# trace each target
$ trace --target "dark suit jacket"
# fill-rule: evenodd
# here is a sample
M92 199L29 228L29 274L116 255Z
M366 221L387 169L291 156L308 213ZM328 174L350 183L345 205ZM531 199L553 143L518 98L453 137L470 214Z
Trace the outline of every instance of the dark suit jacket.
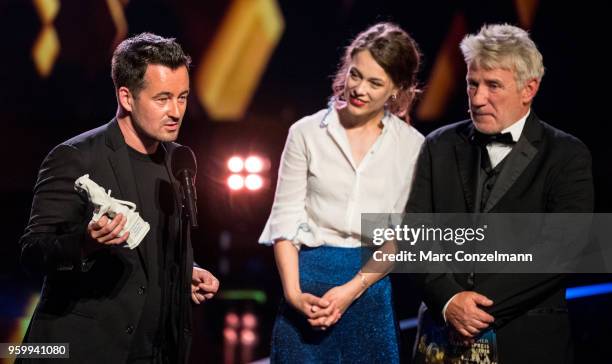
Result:
M42 272L45 276L40 301L32 318L24 342L70 342L70 363L126 363L131 343L144 306L148 279L144 241L134 251L124 247L106 247L88 256L82 256L81 247L86 235L86 228L94 210L85 197L74 190L74 180L87 173L99 185L111 190L114 198L131 201L142 207L129 158L127 146L116 120L66 141L53 149L42 163L35 188L30 220L22 240L22 263L29 271ZM170 236L179 237L180 213L177 202L176 214L171 217ZM191 335L190 306L187 305L184 348L187 354ZM191 280L192 251L189 245L186 279ZM174 143L162 143L167 155L178 145ZM178 202L177 182L173 178L174 198ZM173 268L178 269L179 262L174 262ZM172 322L176 324L179 318L173 317ZM170 172L168 157L165 164Z
M494 326L497 332L500 363L561 363L571 360L571 346L563 277L559 275L429 274L419 278L424 294L424 302L435 319L443 323L442 310L447 301L458 292L471 290L485 295L495 302L489 311L496 319ZM505 164L483 212L524 213L592 212L594 201L590 153L584 144L577 139L541 121L532 111L526 122L520 139L506 158ZM475 130L470 119L435 130L427 137L420 154L412 190L406 208L406 212L474 212L478 193L479 149L469 141Z

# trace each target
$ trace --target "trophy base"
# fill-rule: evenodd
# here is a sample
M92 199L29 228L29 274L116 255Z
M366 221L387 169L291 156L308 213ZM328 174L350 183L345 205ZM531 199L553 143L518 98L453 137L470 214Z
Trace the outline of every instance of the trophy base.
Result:
M131 249L136 248L141 242L149 231L150 229L150 225L140 217L139 213L134 212L129 216L128 221L122 232L121 231L122 235L125 231L131 232L126 242L127 246Z

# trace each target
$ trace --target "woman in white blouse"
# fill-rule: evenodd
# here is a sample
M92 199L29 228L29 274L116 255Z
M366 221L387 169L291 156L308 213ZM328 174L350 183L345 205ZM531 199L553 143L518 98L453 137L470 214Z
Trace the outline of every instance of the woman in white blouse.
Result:
M291 127L281 159L277 188L271 213L259 243L274 244L274 252L283 287L285 300L281 305L274 327L271 358L273 362L399 362L397 323L392 309L390 281L383 273L366 273L361 271L360 246L361 213L401 213L408 197L418 152L424 137L401 118L406 118L416 92L416 76L420 57L416 43L407 33L392 23L379 23L362 32L347 48L333 84L334 94L328 108L301 119Z

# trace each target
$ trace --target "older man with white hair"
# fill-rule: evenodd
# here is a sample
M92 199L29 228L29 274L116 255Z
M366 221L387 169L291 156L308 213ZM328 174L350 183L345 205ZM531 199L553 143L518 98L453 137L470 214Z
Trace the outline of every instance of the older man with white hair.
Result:
M406 207L406 212L529 213L591 212L593 208L593 189L590 152L582 142L540 120L532 109L532 102L539 88L544 72L542 56L526 31L511 25L485 25L478 34L465 36L460 46L467 66L467 92L471 119L440 128L429 135L421 151L412 191ZM424 290L424 302L420 314L420 325L415 348L415 358L418 363L443 357L445 362L478 363L482 362L511 363L573 363L570 329L566 305L563 275L525 274L506 275L477 273L449 274L425 274L420 281Z

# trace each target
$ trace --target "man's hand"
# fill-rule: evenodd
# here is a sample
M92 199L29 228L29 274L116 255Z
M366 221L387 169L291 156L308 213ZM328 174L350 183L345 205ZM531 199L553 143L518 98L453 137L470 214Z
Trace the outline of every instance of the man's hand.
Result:
M88 240L82 248L83 255L88 255L104 246L123 244L129 237L129 231L120 236L120 232L124 227L128 219L123 214L119 213L112 220L105 215L100 218L97 222L92 221L88 224L87 229Z
M493 301L482 295L472 291L460 292L450 300L445 313L446 320L464 337L471 338L480 333L480 331L487 328L490 324L494 322L494 317L490 315L478 306L483 306L487 307L492 305Z
M126 226L127 219L123 214L119 213L111 220L105 215L100 218L97 222L92 221L88 224L87 231L90 238L98 243L108 245L116 245L124 243L127 239L129 235L129 232L125 232L122 236L119 235L121 230Z
M219 280L212 274L208 271L204 269L196 267L193 267L192 276L192 283L191 287L192 295L192 299L194 303L199 304L204 301L212 298L219 288Z

